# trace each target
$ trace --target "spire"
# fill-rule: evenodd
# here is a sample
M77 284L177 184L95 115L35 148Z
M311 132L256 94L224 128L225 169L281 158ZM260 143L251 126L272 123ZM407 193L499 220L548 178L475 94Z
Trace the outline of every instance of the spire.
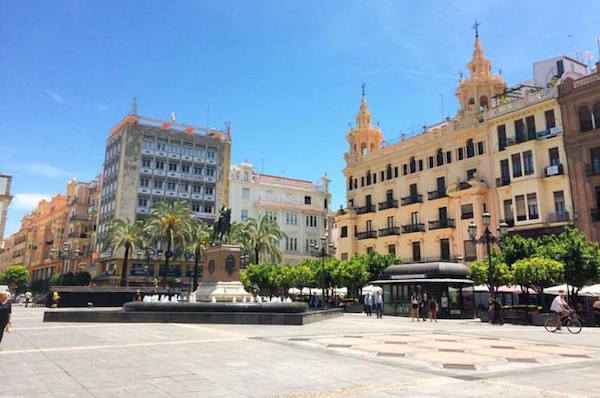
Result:
M133 115L137 115L137 103L136 98L135 96L132 100L130 114Z
M481 24L479 22L475 21L473 28L475 31L475 40L473 54L471 62L469 62L468 67L471 77L475 78L480 77L490 77L491 73L490 70L491 66L491 62L485 57L479 38L479 34L478 29Z
M356 123L358 129L363 129L367 128L371 126L371 115L368 109L365 92L365 85L363 82L362 87L362 96L360 108L359 112L356 116Z

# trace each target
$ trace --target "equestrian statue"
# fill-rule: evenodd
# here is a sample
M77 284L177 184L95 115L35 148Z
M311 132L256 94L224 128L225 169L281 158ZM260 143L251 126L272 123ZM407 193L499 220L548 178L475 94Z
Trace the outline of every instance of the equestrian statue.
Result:
M213 229L213 238L218 238L222 241L224 236L229 237L231 225L231 208L224 206L219 210L219 218L215 221Z

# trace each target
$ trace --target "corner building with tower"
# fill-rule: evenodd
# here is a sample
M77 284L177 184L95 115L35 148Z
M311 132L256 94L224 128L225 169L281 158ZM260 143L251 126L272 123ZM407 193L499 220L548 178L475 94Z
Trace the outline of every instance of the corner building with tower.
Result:
M334 226L338 258L344 259L373 250L382 253L392 253L403 262L446 261L472 261L486 257L485 245L478 245L469 237L468 226L473 222L480 234L485 230L482 214L490 213L490 230L495 231L502 221L508 224L507 234L519 233L534 236L559 232L563 226L573 224L573 207L566 154L563 143L561 111L558 101L558 84L569 76L584 76L587 72L586 66L565 56L534 63L534 79L509 88L501 75L492 73L492 64L485 55L477 32L472 57L468 64L469 76L460 79L456 92L459 108L455 116L430 126L424 126L419 134L390 143L385 143L380 128L373 125L364 90L356 122L347 132L348 151L344 156L347 206L337 212Z

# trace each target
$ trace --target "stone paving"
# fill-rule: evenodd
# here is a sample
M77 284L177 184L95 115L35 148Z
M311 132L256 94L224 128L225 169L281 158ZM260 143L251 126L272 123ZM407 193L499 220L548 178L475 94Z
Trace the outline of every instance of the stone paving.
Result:
M0 347L0 397L7 397L172 397L443 397L448 396L479 397L503 394L515 397L600 397L600 328L584 328L580 335L571 335L566 331L550 334L542 328L511 325L493 326L470 320L441 320L436 323L411 323L408 318L388 317L380 320L355 314L302 326L163 324L77 324L42 323L42 309L14 308L14 332L6 335Z

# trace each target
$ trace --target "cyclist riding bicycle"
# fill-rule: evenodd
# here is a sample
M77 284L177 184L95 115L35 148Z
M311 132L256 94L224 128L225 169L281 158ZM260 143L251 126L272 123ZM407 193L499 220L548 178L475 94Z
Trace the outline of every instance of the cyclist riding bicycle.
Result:
M556 314L557 319L558 329L560 330L563 321L569 317L570 308L564 298L565 294L565 290L559 290L559 295L555 297L551 304L550 311L551 313Z

